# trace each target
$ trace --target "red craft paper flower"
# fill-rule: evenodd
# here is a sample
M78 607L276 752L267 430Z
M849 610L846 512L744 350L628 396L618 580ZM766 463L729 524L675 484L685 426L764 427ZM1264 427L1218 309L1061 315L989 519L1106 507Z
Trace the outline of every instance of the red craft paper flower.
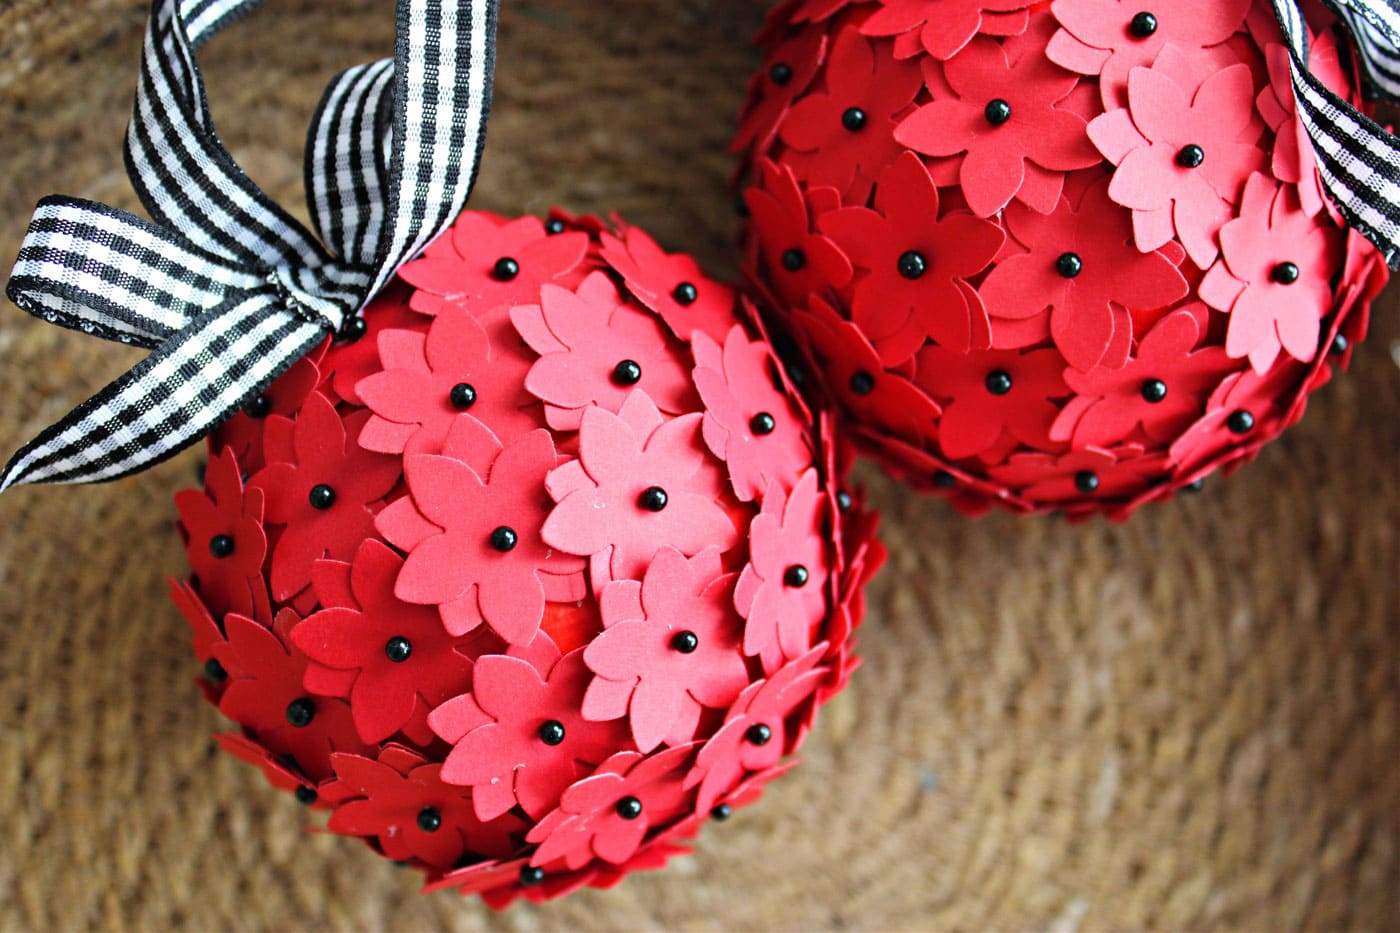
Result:
M379 761L357 755L337 754L332 757L337 780L353 798L336 806L327 825L334 832L375 838L386 857L401 860L414 859L438 868L449 868L462 859L502 858L510 855L518 847L518 834L526 828L522 821L508 813L492 821L480 821L473 811L469 791L443 783L440 777L441 764L427 763L405 751L395 758L386 751ZM398 768L384 762L385 756L396 762ZM404 767L416 758L416 766Z
M825 614L826 574L821 570L825 513L816 470L807 470L793 490L784 498L781 488L770 488L764 499L764 510L754 519L749 528L750 560L741 573L735 591L734 606L747 621L744 630L743 653L761 658L765 671L775 671L784 661L800 657L812 644L812 633Z
M244 488L237 460L232 451L225 449L222 453L211 455L205 470L205 491L183 490L174 495L187 557L202 600L219 619L227 613L235 613L271 623L272 614L261 569L268 545L263 528L263 492L256 488Z
M1044 59L1033 35L1025 49L984 37L975 38L943 66L943 75L956 97L932 101L905 118L894 131L897 142L930 156L961 156L958 178L962 193L975 215L992 217L1016 197L1045 214L1058 203L1065 171L1097 165L1101 158L1088 138L1085 118L1056 105L1070 95L1079 78Z
M1108 179L1088 187L1076 209L1066 202L1047 216L1013 204L1003 219L1014 238L1030 252L1008 256L997 263L978 290L992 318L992 345L1007 349L1039 343L1047 332L1070 365L1085 372L1100 364L1114 345L1126 353L1131 339L1131 320L1123 309L1151 310L1165 307L1188 295L1188 283L1164 252L1141 252L1133 246L1130 217L1107 197Z
M1149 67L1168 43L1190 51L1222 44L1243 25L1251 0L1220 0L1205 4L1184 0L1157 0L1146 6L1139 0L1055 0L1049 8L1063 28L1050 39L1045 54L1055 63L1079 74L1098 75L1105 107L1112 110L1126 105L1125 94L1133 67Z
M400 479L400 465L395 458L366 451L354 442L365 416L351 416L343 421L327 397L314 392L295 418L290 451L267 451L270 464L253 476L250 485L262 491L266 500L266 523L285 526L273 549L271 575L272 597L280 601L289 599L310 585L312 563L324 557L348 562L364 539L373 534L373 513L368 505L383 498Z
M937 399L947 399L939 425L939 443L945 456L955 460L969 457L992 448L1008 433L1021 443L1041 449L1054 448L1048 432L1059 410L1051 400L1068 394L1063 375L1066 363L1057 350L1002 351L992 350L963 354L929 346L918 355L916 382Z
M471 685L471 660L459 651L431 608L408 604L394 596L394 585L404 561L379 541L367 540L360 546L352 565L322 561L315 573L319 603L326 608L310 616L292 630L292 641L312 662L304 679L309 687L323 693L331 692L324 684L324 673L343 680L343 671L355 674L348 694L357 731L365 743L381 742L406 726L418 707L435 707Z
M660 316L675 336L690 341L692 332L699 331L715 340L722 340L732 324L736 297L735 290L706 276L692 257L680 253L666 254L650 236L638 228L631 227L622 238L606 233L602 235L602 258L624 278L629 291L637 300Z
M1125 439L1139 426L1153 441L1169 443L1202 414L1207 396L1234 365L1218 345L1193 351L1200 336L1200 326L1191 311L1183 310L1166 315L1141 339L1136 355L1119 369L1100 367L1087 373L1065 370L1065 382L1076 395L1061 411L1050 432L1050 438L1080 447L1107 448Z
M721 346L698 333L692 346L697 364L692 377L706 408L701 432L709 449L726 463L732 489L740 501L753 501L772 483L791 483L813 459L806 438L806 420L788 396L774 385L773 376L777 365L766 342L749 340L740 326L734 326Z
M1282 350L1301 362L1312 360L1317 352L1321 318L1331 310L1333 297L1329 281L1318 271L1338 268L1345 244L1340 230L1316 223L1299 205L1293 188L1285 188L1261 174L1254 174L1247 183L1238 216L1221 229L1221 257L1203 279L1198 290L1205 303L1230 315L1224 350L1233 358L1247 357L1256 372L1265 373Z
M430 321L410 308L409 303L413 292L401 282L395 281L378 296L372 305L359 315L346 333L339 337L325 364L329 369L322 383L323 392L328 387L335 397L352 405L364 405L355 388L360 380L383 370L378 347L379 335L387 330L406 330L425 331Z
M1264 375L1250 368L1225 378L1207 401L1205 414L1172 443L1169 453L1170 462L1176 465L1180 476L1194 478L1204 469L1221 461L1252 456L1263 443L1301 416L1302 388L1300 381L1305 372L1303 365L1284 359Z
M1296 100L1292 84L1292 60L1286 45L1273 44L1265 50L1270 82L1256 96L1257 111L1276 136L1270 167L1275 179L1296 186L1301 208L1310 216L1315 216L1330 204L1317 167L1313 145L1296 113ZM1349 91L1335 37L1330 31L1311 37L1309 45L1308 66L1310 72L1345 99Z
M604 721L629 716L633 739L641 751L648 753L663 742L674 745L691 740L699 726L702 707L725 708L750 680L740 650L741 623L731 604L735 575L722 573L719 549L711 548L688 560L681 552L669 547L658 552L640 583L634 580L616 580L603 589L600 600L605 629L584 651L584 661L596 676L589 685L581 707L585 718Z
M917 156L907 152L882 173L875 195L876 210L860 207L843 208L822 216L820 226L851 258L863 275L857 278L851 312L853 322L867 335L886 367L906 362L928 339L960 351L989 343L989 329L985 309L964 280L986 268L1003 244L1005 233L993 223L957 211L938 218L939 195L931 177Z
M1014 454L1003 465L990 468L991 476L1016 491L1017 495L1034 504L1066 504L1083 507L1087 498L1112 499L1136 494L1146 488L1150 480L1167 475L1168 466L1162 455L1144 455L1141 446L1128 445L1115 450L1087 447L1063 454L1033 453Z
M583 648L562 656L549 644L553 655L542 669L522 658L499 655L484 656L476 666L473 691L436 708L429 721L438 736L454 745L443 766L444 781L471 787L476 814L481 819L492 819L518 805L533 819L539 819L556 805L563 791L627 742L627 730L620 720L601 722L586 720L581 713L584 691L593 675L583 662Z
M525 390L524 380L532 362L514 340L514 347L500 335L495 341L471 313L459 308L448 308L436 317L426 335L406 330L386 330L379 335L379 353L384 369L359 381L354 391L373 413L357 438L364 449L386 453L439 453L454 420L468 413L487 424L502 442L508 442L540 425L536 411L530 411L536 400ZM503 317L504 330L514 336Z
M476 456L478 467L451 456L417 455L406 458L405 469L411 499L402 499L381 513L378 528L389 541L409 553L395 586L395 595L406 602L437 606L447 631L460 636L484 622L509 644L528 645L540 627L546 600L567 601L582 598L582 561L551 550L541 538L546 475L558 460L548 431L534 430L501 449L481 423L467 415L461 428L477 433L472 442L462 445ZM493 448L501 451L489 460Z
M528 834L527 841L540 844L529 864L539 866L561 859L570 869L577 869L595 857L614 864L623 863L637 852L652 827L664 825L688 810L693 794L682 785L686 768L695 754L695 744L672 747L650 756L626 751L613 755L590 776L569 787L562 795L559 808L547 815Z
M324 809L326 804L320 800L314 783L304 775L289 767L261 745L235 733L217 733L214 738L221 749L237 758L258 768L271 786L279 790L295 793L299 799L318 809Z
M324 344L321 349L298 361L251 402L217 429L212 437L211 446L213 450L232 450L241 469L251 475L266 464L263 446L264 421L271 415L293 417L322 379L316 362L324 348Z
M554 430L577 430L588 406L600 406L615 413L632 391L644 390L661 410L671 415L693 408L693 390L676 351L657 319L623 302L606 274L594 272L574 291L552 286L543 288L539 304L514 307L510 318L527 344L539 355L525 379L525 388L546 403L546 418Z
M757 165L759 185L745 191L744 196L758 235L756 239L769 284L786 304L801 304L808 295L845 285L852 276L852 263L830 238L814 231L820 214L840 206L840 198L835 189L819 188L804 194L790 168L764 160Z
M639 579L657 552L669 546L690 557L715 544L726 551L737 541L737 532L718 502L721 492L715 472L703 468L706 453L699 437L702 416L695 412L665 422L650 398L640 390L630 394L616 415L596 406L585 409L580 427L580 457L551 471L545 484L557 504L545 523L541 535L547 544L566 553L590 558L594 591L611 579Z
M769 65L749 82L744 109L739 122L739 131L729 147L732 153L754 146L765 148L772 143L780 123L794 100L809 87L819 67L825 60L827 38L822 30L808 29L791 38L777 44L768 55Z
M825 90L810 94L793 105L779 127L780 140L795 151L788 158L798 177L810 186L831 185L855 201L862 201L881 170L900 153L893 134L898 117L913 101L922 84L917 64L876 55L874 44L851 29L838 34L832 43L825 71Z
M878 37L895 36L895 58L904 59L924 52L940 60L947 60L965 48L977 33L1000 36L1016 35L1026 30L1031 0L885 0L878 9L861 24L860 31L863 35Z
M1108 190L1109 197L1133 211L1133 229L1139 250L1155 250L1177 236L1198 268L1207 268L1218 254L1216 236L1228 215L1227 206L1238 202L1243 179L1264 166L1263 152L1252 142L1253 81L1249 68L1241 63L1215 72L1197 88L1182 88L1161 67L1133 69L1128 78L1128 109L1108 111L1088 125L1091 140L1117 168Z

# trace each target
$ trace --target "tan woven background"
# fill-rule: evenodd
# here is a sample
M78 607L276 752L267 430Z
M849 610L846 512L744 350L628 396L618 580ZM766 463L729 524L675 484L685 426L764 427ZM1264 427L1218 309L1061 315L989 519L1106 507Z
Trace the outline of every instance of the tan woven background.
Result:
M1124 527L994 517L971 523L866 471L895 557L873 589L863 671L808 741L806 763L758 805L703 833L696 856L614 890L496 916L452 894L418 897L413 878L344 839L304 834L306 812L210 745L219 717L197 699L183 622L163 598L165 574L184 572L169 496L193 477L193 455L113 486L11 491L0 507L0 928L925 928L947 929L1396 928L1400 877L1400 417L1400 292L1390 293L1352 373L1324 391L1303 424L1233 480L1142 514ZM745 76L757 61L744 42L762 15L757 0L618 0L605 4L513 0L503 14L496 120L475 206L514 211L619 209L674 248L687 248L727 273L731 214L723 149ZM8 263L33 201L56 189L131 205L119 155L145 4L139 0L20 0L0 9L0 259ZM386 52L391 30L388 0L277 0L205 55L222 132L259 181L288 203L299 203L301 134L325 79L339 67ZM0 452L7 453L136 358L132 353L38 324L9 306L0 311Z

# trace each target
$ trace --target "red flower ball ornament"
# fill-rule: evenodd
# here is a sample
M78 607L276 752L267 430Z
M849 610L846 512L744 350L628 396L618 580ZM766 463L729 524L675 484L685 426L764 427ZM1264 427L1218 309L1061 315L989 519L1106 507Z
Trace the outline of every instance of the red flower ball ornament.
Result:
M794 392L749 304L685 256L667 253L642 231L558 214L545 221L467 213L364 312L363 323L297 366L212 438L203 489L177 495L192 578L172 585L172 597L190 624L205 696L241 727L219 743L303 802L329 812L327 827L425 872L431 889L452 887L501 906L520 896L539 901L588 885L610 887L632 870L660 868L709 817L724 818L789 767L818 707L843 687L855 665L852 634L863 614L862 586L883 560L871 517L841 481L829 418L813 418Z
M843 418L861 449L916 487L940 492L970 514L992 507L1117 516L1242 464L1302 413L1304 402L1365 332L1369 303L1389 275L1378 251L1345 229L1327 197L1294 103L1289 54L1270 7L1261 0L1129 2L1125 0L801 0L776 7L759 37L768 59L745 105L736 142L746 206L745 272L767 302L788 371ZM1344 34L1321 4L1307 5L1310 68L1342 98L1366 111Z

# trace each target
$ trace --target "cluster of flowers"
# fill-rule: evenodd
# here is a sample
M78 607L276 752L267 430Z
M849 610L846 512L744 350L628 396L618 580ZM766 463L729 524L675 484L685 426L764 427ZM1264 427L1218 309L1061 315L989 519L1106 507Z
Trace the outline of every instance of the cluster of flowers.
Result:
M546 221L467 213L332 343L297 364L212 438L203 488L176 497L193 579L172 584L173 597L192 627L206 697L242 728L219 742L307 804L330 811L328 825L428 874L429 885L482 893L493 904L557 896L582 885L611 886L631 869L659 867L706 817L724 818L787 768L819 705L842 687L854 666L852 632L862 616L861 586L882 560L872 517L839 485L832 437L790 390L756 320L733 290L704 276L689 257L666 254L640 230L557 214Z
M1138 0L790 0L774 11L762 35L767 68L754 78L734 146L749 177L746 271L775 307L797 353L864 447L910 483L941 490L969 513L999 503L1015 510L1124 515L1143 502L1194 486L1211 470L1236 467L1302 414L1305 399L1364 334L1370 302L1388 278L1381 255L1334 214L1295 110L1287 50L1269 2ZM1310 68L1342 97L1363 108L1346 45L1323 4L1309 3Z

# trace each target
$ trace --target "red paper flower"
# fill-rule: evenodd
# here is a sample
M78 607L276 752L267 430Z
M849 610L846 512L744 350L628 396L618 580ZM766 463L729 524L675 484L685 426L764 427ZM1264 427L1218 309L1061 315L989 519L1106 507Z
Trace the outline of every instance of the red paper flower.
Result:
M1059 455L1043 453L1013 454L1004 465L994 467L989 471L993 478L1011 488L1022 498L1034 504L1064 504L1082 509L1090 498L1109 500L1137 494L1146 488L1150 481L1166 477L1169 469L1162 455L1144 455L1140 446L1129 445L1115 450L1087 447Z
M335 343L325 362L328 371L323 387L327 384L337 398L352 405L364 405L355 388L360 380L383 370L378 347L379 335L387 330L404 330L425 331L430 321L410 308L409 303L413 291L397 280L379 294L372 305L350 323Z
M309 586L312 563L321 557L349 561L363 540L373 534L373 514L368 504L383 498L399 480L401 466L394 458L365 451L353 441L365 417L352 415L343 422L329 399L317 392L309 398L294 420L291 451L267 451L271 462L254 476L250 485L262 491L266 501L266 522L285 526L273 550L271 575L272 597L282 602Z
M237 733L217 733L214 738L221 749L237 758L258 768L270 785L279 790L295 793L298 799L318 809L323 809L326 805L320 799L314 783L305 776L287 765L262 746Z
M1238 218L1226 223L1220 233L1222 257L1209 271L1199 287L1200 297L1209 305L1230 315L1224 350L1233 358L1247 357L1257 373L1267 372L1281 350L1303 363L1314 358L1318 348L1321 318L1330 311L1334 300L1329 281L1318 270L1335 269L1341 261L1344 242L1341 230L1319 224L1300 208L1293 188L1285 188L1257 173L1247 183Z
M1072 92L1079 78L1046 60L1031 36L1032 47L1013 59L1017 47L979 36L947 62L942 73L957 97L933 100L903 120L894 132L896 141L930 156L961 156L958 179L969 207L979 216L992 217L1016 196L1043 213L1051 211L1059 200L1065 171L1096 165L1101 159L1087 136L1085 119L1075 112L1055 106ZM1027 163L1046 171L1030 174Z
M526 826L509 813L491 821L480 821L473 811L469 791L443 783L440 777L441 763L420 763L404 772L383 761L357 755L339 754L332 757L337 781L356 797L338 805L332 814L327 827L335 832L375 838L386 857L401 860L414 859L438 868L449 868L460 860L507 857L517 848L518 835Z
M593 273L575 291L551 286L543 289L538 305L523 305L512 309L511 319L524 340L540 356L525 378L525 388L546 403L546 418L554 430L577 430L587 407L597 405L615 413L632 391L645 391L663 412L678 413L692 408L693 389L675 351L660 324L649 315L623 302L605 273Z
M200 597L219 619L227 613L236 613L270 623L272 615L262 569L268 543L263 529L263 492L256 488L244 488L237 460L232 451L225 449L222 453L211 455L205 470L205 491L183 490L174 495L186 552Z
M539 866L561 859L570 869L577 869L595 857L614 864L624 863L638 851L650 829L664 826L688 810L693 793L683 788L684 770L694 755L695 744L669 748L650 756L624 751L609 757L593 775L569 787L562 796L559 808L542 819L528 834L527 841L540 844L529 864Z
M698 333L692 346L697 364L692 376L706 408L701 432L710 451L725 461L733 491L740 501L753 501L772 483L790 483L811 461L811 452L806 441L806 421L788 396L775 386L772 375L777 365L766 342L748 340L742 327L735 325L724 340L723 348Z
M810 94L793 105L778 129L781 140L795 151L788 158L798 177L810 186L831 185L855 201L863 201L881 170L901 152L892 135L899 115L912 103L923 82L917 65L876 55L874 44L851 29L838 34L832 44L825 71L825 91Z
M321 380L321 374L316 363L324 349L324 344L321 349L298 361L250 403L218 428L212 437L211 446L213 450L231 449L244 473L250 474L262 468L266 463L263 447L264 422L271 415L290 417L297 412Z
M604 233L601 238L603 259L624 278L630 294L662 318L676 337L689 342L693 331L699 331L715 340L722 340L732 324L736 297L735 290L704 275L698 263L687 254L667 254L642 230L634 227L627 229L623 238Z
M1126 105L1125 93L1133 67L1151 66L1164 46L1173 44L1189 51L1222 44L1242 26L1250 5L1249 0L1222 0L1204 5L1186 0L1158 0L1146 8L1139 0L1056 0L1051 5L1052 14L1064 28L1052 37L1045 52L1050 60L1071 71L1086 75L1099 75L1104 105L1111 110Z
M426 335L404 330L386 330L379 335L379 353L384 369L361 380L354 390L373 413L357 438L364 449L386 453L439 453L454 420L468 413L487 424L503 443L540 426L533 397L525 390L524 379L532 364L524 352L500 339L493 341L469 311L451 307L436 317Z
M1310 216L1315 216L1327 206L1329 201L1318 170L1311 140L1296 113L1296 99L1292 84L1292 60L1286 45L1273 44L1265 50L1270 82L1256 96L1257 111L1276 136L1271 161L1271 171L1277 180L1296 186L1301 208ZM1308 64L1309 71L1345 99L1349 90L1334 35L1329 31L1310 38Z
M895 58L908 58L924 52L940 60L949 59L967 46L977 33L1001 36L1017 35L1027 29L1028 8L1033 0L885 0L880 7L860 25L860 32L865 35L882 37L895 36Z
M308 617L292 631L292 642L313 661L304 679L312 689L318 688L317 667L335 672L352 671L355 676L349 694L351 709L359 736L367 743L381 742L406 725L421 702L433 707L470 687L472 662L455 648L454 640L443 628L433 609L407 604L395 597L392 590L404 562L385 545L369 539L361 545L350 568L337 564L328 569L348 569L349 592L328 593L324 585L317 588L318 599L326 608Z
M851 319L870 339L886 367L906 361L930 338L942 345L965 352L971 346L987 346L990 332L984 308L964 280L986 268L1003 244L1005 234L997 225L964 213L949 213L938 219L939 197L932 179L918 157L907 152L882 173L875 197L876 210L850 206L822 216L820 228L835 240L864 274L856 280Z
M701 469L706 457L699 435L702 416L695 412L665 422L647 394L633 391L616 415L596 406L586 409L581 420L579 458L552 470L545 483L557 505L546 521L541 535L546 543L562 552L591 558L591 575L595 592L611 579L640 579L655 554L665 547L675 548L690 557L715 544L727 551L737 540L737 531L717 501L721 492L713 472Z
M1170 462L1176 465L1178 474L1190 481L1209 469L1224 462L1252 455L1262 443L1301 415L1301 408L1293 403L1302 398L1305 371L1301 364L1285 360L1263 375L1249 368L1224 379L1207 402L1205 414L1172 443L1169 453Z
M476 443L465 445L491 466L477 468L450 456L417 455L406 458L405 472L411 496L383 512L377 527L394 544L409 553L395 587L395 595L408 603L436 605L448 632L460 636L484 622L510 644L527 645L538 631L547 599L576 600L582 597L582 561L551 551L541 538L546 475L558 462L548 431L534 430L501 449L478 421ZM488 461L492 447L501 451Z
M764 160L756 166L760 185L746 190L744 196L758 234L756 240L769 283L783 302L800 305L809 294L823 294L826 289L844 286L852 276L852 263L828 237L815 232L815 224L823 212L840 206L840 198L835 189L819 188L804 194L790 168Z
M552 662L541 670L525 659L501 655L484 655L476 666L473 692L436 708L428 720L439 737L455 745L443 765L443 780L471 787L477 817L490 820L518 805L533 819L538 819L556 805L563 791L615 751L626 746L627 732L622 721L596 722L583 718L581 710L585 689L592 675L583 660L583 648L560 657L554 648Z
M422 257L404 266L398 275L417 289L410 302L414 310L434 316L451 305L474 308L480 313L500 306L537 302L542 284L561 281L581 265L589 245L587 233L561 232L550 236L543 221L529 216L507 221L479 212L462 213L450 231L431 244Z
M816 471L808 469L786 499L779 487L769 487L762 512L754 519L749 528L750 558L739 578L735 592L734 606L745 619L743 654L760 657L765 671L775 671L784 661L800 657L811 645L813 631L825 615L826 574L821 570L825 514Z
M809 87L825 57L827 38L822 30L808 29L791 38L777 44L766 56L766 68L749 82L744 109L739 122L739 130L730 147L730 152L738 152L751 146L765 148L772 143L780 122L795 99Z
M1116 343L1126 350L1131 338L1131 319L1113 306L1142 310L1160 309L1180 300L1189 292L1186 280L1163 252L1141 252L1133 246L1129 215L1108 199L1108 179L1090 186L1075 210L1067 201L1047 216L1013 204L1003 217L1014 238L1029 249L1028 253L1008 256L996 264L979 290L992 318L992 346L1011 348L1036 343L1045 324L1038 323L1048 315L1048 332L1070 365L1086 372L1100 363ZM1129 332L1120 334L1117 329L1127 326ZM1030 329L1029 340L1020 336Z
M1252 143L1253 80L1248 66L1234 65L1218 71L1194 89L1180 87L1161 67L1133 69L1128 80L1128 109L1108 111L1088 125L1092 141L1117 168L1108 190L1109 197L1133 211L1133 229L1139 250L1155 250L1177 236L1198 268L1207 268L1217 255L1216 236L1228 215L1226 206L1237 203L1245 177L1264 166L1263 152Z
M962 354L930 346L919 354L916 382L934 397L947 400L939 426L939 443L945 456L957 460L991 449L1006 433L1021 443L1041 449L1052 448L1048 432L1059 410L1051 400L1069 394L1063 379L1064 359L1056 350L1002 351L993 350Z
M690 559L670 547L659 551L640 583L634 580L615 581L603 589L600 600L605 629L585 650L584 661L596 676L585 693L582 709L585 718L602 721L629 717L633 739L641 751L648 753L663 742L674 745L691 740L699 726L702 707L723 708L729 705L748 682L747 670L740 652L740 622L731 605L734 575L722 575L719 549L711 548Z

